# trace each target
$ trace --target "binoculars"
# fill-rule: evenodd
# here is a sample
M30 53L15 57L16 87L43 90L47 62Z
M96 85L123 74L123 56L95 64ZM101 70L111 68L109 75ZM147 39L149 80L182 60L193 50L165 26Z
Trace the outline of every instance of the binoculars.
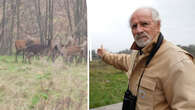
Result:
M137 96L134 96L129 89L127 89L124 96L122 110L135 110L136 106Z

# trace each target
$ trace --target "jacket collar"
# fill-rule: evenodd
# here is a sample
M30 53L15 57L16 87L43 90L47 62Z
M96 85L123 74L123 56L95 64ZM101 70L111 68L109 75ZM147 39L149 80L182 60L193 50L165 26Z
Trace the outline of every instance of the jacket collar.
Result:
M133 43L130 49L133 50L138 50L142 52L144 54L149 54L150 53L152 49L155 45L157 43L158 37L159 37L161 33L160 33L155 37L154 38L151 42L151 43L148 44L148 45L141 49L142 48L140 48L136 45L135 40Z

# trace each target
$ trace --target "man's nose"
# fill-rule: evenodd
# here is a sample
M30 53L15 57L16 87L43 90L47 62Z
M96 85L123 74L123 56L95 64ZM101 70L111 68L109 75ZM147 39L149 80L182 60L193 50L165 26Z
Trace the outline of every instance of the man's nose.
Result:
M142 27L139 25L138 25L136 30L138 34L139 33L142 33L144 31Z

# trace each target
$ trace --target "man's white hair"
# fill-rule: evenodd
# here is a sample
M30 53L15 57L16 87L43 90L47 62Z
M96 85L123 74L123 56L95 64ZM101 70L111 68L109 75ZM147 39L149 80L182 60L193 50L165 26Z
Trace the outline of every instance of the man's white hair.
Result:
M135 10L146 9L147 9L151 11L152 13L152 18L155 22L160 21L161 21L159 13L157 10L151 7L141 7ZM131 15L131 17L132 17L132 16ZM130 19L131 19L131 18L130 17Z
M159 12L155 9L151 7L145 7L145 9L147 9L151 10L152 14L152 19L155 21L162 21L160 19Z

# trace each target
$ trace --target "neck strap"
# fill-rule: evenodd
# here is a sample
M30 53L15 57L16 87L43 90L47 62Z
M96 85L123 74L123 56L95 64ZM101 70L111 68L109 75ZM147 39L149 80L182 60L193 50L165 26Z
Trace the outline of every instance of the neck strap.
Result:
M145 70L145 69L149 64L153 57L156 53L160 47L162 43L163 39L163 34L162 36L161 32L158 38L157 42L153 48L152 49L150 55L149 55L145 64L144 70L143 71L140 77L138 84L137 92L137 94L140 86L141 80L144 74ZM129 83L128 85L128 91L129 89Z
M156 53L160 47L162 43L163 39L163 34L162 36L161 32L158 38L157 42L154 47L153 47L151 52L147 59L147 61L146 61L144 69L140 77L138 85L137 92L137 94L140 86L141 80L144 74L145 70L145 69L149 64L153 57Z

